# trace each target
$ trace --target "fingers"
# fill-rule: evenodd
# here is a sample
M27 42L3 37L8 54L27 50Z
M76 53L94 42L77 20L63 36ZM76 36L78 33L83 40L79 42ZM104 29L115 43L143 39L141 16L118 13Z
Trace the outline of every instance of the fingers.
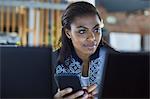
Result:
M69 96L65 97L65 99L72 99L82 96L84 93L84 91L79 91Z
M82 96L83 97L79 99L87 99L88 97L92 97L98 93L96 89L97 85L95 84L92 85L87 88L87 91L89 92L86 93L82 90L70 95L64 98L67 99L72 99L77 98ZM67 88L65 89L60 91L59 89L58 91L54 97L55 99L59 99L63 97L63 96L72 92L72 88Z
M88 93L84 94L84 96L80 98L77 99L88 99L88 94L86 94Z
M94 89L96 90L94 90L90 93L89 93L88 97L91 98L97 95L98 94L98 90Z
M58 92L61 94L59 95L63 96L67 94L72 92L72 88L67 88Z
M58 91L54 97L56 98L63 97L63 96L72 92L72 88L66 88L66 89L59 91L58 89Z
M96 89L97 85L95 84L92 85L87 88L88 92L89 93L90 93Z
M98 90L96 89L94 90L93 90L91 94L94 96L94 95L98 94Z
M88 97L89 99L93 99L94 97L98 92L96 88L97 88L97 85L95 84L92 85L87 88L88 93Z

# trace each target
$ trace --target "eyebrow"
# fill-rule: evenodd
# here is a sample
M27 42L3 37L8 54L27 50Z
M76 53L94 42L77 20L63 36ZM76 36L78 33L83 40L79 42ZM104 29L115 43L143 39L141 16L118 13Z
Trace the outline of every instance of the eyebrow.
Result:
M82 28L89 29L87 27L83 26L79 26L76 28ZM98 24L96 24L93 28L97 27L98 26L100 25Z
M93 28L97 28L95 27L100 26L100 24L96 24Z

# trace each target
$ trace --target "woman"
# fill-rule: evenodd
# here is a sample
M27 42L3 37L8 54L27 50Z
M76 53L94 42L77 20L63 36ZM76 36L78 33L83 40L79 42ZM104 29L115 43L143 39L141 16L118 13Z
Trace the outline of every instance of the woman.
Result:
M108 49L112 49L102 40L102 32L101 30L103 26L103 22L95 7L91 4L86 2L76 2L69 5L64 12L63 16L62 17L62 40L61 38L62 45L60 49L56 51L58 53L58 60L56 68L56 74L67 73L73 73L77 74L80 78L82 87L86 89L87 89L88 93L86 94L81 90L69 96L68 96L64 98L71 99L77 98L82 96L82 99L85 98L89 98L94 97L97 93L96 87L100 85L100 81L102 77L102 74L104 59L103 55L99 54L100 50L100 48L104 47ZM54 98L61 98L65 95L69 93L71 93L72 89L71 88L67 88L63 90L57 90L59 91L55 94Z

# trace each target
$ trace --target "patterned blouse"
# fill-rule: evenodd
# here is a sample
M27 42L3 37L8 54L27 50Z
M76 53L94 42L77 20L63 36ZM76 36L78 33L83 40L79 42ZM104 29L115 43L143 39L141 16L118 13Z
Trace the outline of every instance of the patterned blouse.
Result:
M96 51L91 57L89 65L89 84L92 85L90 84L94 84L103 85L101 84L102 80L103 72L104 68L106 55L108 47L104 46L99 46ZM59 64L57 65L55 70L56 74L67 73L73 73L77 75L81 78L82 72L82 61L77 55L73 49L71 57L71 63L68 58L67 60L66 58L65 63L65 65L70 66L67 68L65 68L63 64ZM81 85L82 87L82 84Z

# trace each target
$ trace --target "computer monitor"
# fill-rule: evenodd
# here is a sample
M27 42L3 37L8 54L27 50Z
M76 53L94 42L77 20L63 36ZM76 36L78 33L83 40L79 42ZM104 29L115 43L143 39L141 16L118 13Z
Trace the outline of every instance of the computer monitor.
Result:
M126 53L121 52L123 53L109 53L106 61L105 72L104 71L103 86L102 93L98 93L100 94L102 94L98 96L104 98L140 98L145 99L149 98L149 75L150 57L150 53L148 52L130 53Z
M51 48L41 47L35 47L37 48L31 47L0 47L0 70L1 76L0 74L1 79L0 94L1 98L25 98L47 98L49 99L51 96L52 87L51 84Z

